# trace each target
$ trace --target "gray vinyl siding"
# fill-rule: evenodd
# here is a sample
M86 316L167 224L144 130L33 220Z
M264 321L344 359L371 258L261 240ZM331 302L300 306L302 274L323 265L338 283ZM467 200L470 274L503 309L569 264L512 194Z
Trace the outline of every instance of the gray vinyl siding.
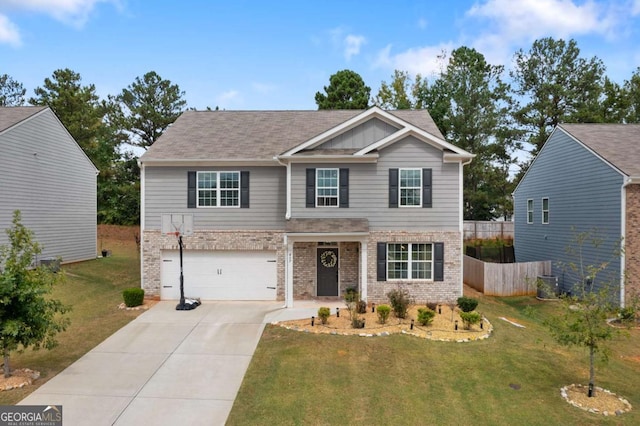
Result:
M621 237L621 188L623 181L622 175L562 131L558 129L547 142L514 193L515 227L515 253L517 262L552 260L552 273L558 277L563 291L571 291L577 277L561 265L577 261L575 256L567 254L567 248L571 246L577 232L596 230L597 236L603 239L603 244L596 249L592 244L583 244L583 265L596 265L606 261L611 262L596 284L600 286L610 282L619 290L620 257L614 257L615 247ZM549 197L549 224L542 224L542 197ZM534 199L533 224L527 224L527 199Z
M176 213L193 214L195 230L263 230L284 229L286 206L286 167L147 167L145 169L145 230L161 230L161 215L167 213ZM188 171L250 171L250 183L249 190L250 208L187 208L187 175Z
M95 258L97 253L96 232L96 169L49 109L40 113L0 134L0 244L8 244L8 239L4 230L10 227L14 210L20 210L23 218L22 223L33 231L36 239L42 248L42 257L60 257L64 263Z
M459 163L443 163L441 151L412 137L404 140L399 141L380 151L380 157L377 163L369 164L295 164L292 168L292 218L368 218L371 231L380 230L449 230L458 231L460 216L459 195ZM402 207L389 209L389 168L432 168L433 208ZM349 168L349 208L326 207L306 208L305 201L306 168Z
M372 119L360 125L343 133L319 146L318 149L361 149L394 133L399 129L379 119Z

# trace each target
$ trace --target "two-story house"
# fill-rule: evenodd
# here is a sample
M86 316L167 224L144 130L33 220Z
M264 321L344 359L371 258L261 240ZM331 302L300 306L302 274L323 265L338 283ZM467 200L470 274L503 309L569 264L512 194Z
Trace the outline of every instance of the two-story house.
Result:
M179 298L179 263L177 238L168 232L181 228L185 247L183 262L185 296L213 300L282 300L291 307L294 300L338 296L351 286L357 288L363 299L375 302L385 301L387 292L398 287L406 288L417 301L446 301L462 296L462 239L463 233L462 186L463 166L472 160L473 155L445 141L427 111L386 111L376 107L365 110L296 111L186 111L140 159L142 190L142 286L148 295L170 300Z

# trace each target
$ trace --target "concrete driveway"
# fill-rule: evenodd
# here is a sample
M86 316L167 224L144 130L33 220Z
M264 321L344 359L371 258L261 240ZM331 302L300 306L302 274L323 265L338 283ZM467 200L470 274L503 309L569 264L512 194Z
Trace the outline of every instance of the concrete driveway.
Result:
M20 405L63 405L63 424L68 426L83 425L138 425L142 424L165 425L224 425L266 322L307 317L317 312L318 305L313 302L299 303L296 308L282 309L282 302L206 302L193 311L175 311L176 302L160 302L114 334L22 401Z

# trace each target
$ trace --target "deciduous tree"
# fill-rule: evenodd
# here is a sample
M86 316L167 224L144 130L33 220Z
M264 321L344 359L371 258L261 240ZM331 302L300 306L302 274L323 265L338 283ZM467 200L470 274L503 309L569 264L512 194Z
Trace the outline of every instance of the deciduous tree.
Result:
M38 349L42 347L50 349L57 345L56 334L65 330L69 323L69 319L63 316L70 309L57 300L50 298L50 292L60 277L46 267L37 265L33 266L34 261L41 250L34 238L32 231L22 225L20 211L14 211L12 227L6 230L9 242L7 246L0 246L0 346L4 359L4 376L9 377L11 373L9 358L12 351L30 348Z

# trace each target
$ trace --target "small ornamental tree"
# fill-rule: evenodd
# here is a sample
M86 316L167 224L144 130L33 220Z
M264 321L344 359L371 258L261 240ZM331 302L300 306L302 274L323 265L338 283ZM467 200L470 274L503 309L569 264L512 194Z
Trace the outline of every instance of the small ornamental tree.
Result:
M548 318L545 322L555 340L564 345L586 347L589 352L589 397L595 396L595 360L598 353L603 362L607 362L609 352L606 342L615 337L617 330L607 324L607 320L616 310L612 302L612 296L611 285L603 284L596 290L594 286L607 267L610 261L606 261L593 265L585 265L583 253L587 244L592 245L596 250L602 241L592 231L574 234L572 245L566 250L575 260L562 265L571 272L577 281L570 296L565 296L562 300L562 308L559 314ZM620 257L620 251L616 249L613 257Z
M58 332L64 331L69 323L69 319L63 316L70 309L60 302L49 297L54 284L58 281L59 277L46 266L33 266L33 261L42 250L34 240L32 231L22 225L20 212L15 210L11 228L7 229L9 244L0 246L0 346L4 360L4 377L11 376L9 357L11 351L29 348L38 349L42 348L51 349L57 344L55 337Z

